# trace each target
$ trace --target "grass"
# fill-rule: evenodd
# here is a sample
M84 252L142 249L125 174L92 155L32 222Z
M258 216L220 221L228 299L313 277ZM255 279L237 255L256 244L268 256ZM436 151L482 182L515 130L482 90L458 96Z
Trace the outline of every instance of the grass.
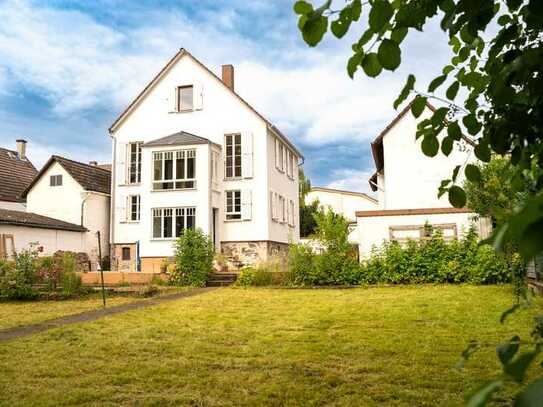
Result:
M336 290L223 289L88 323L63 327L33 336L0 344L0 405L112 405L311 405L393 405L410 406L461 405L466 393L501 372L494 351L495 344L519 333L525 339L529 333L533 311L521 311L503 325L498 323L501 313L513 302L510 287L424 286ZM466 344L475 337L485 345L460 372L453 368ZM504 404L510 401L510 393L502 392L498 396Z
M0 302L0 329L4 329L24 325L42 322L51 319L97 309L102 307L102 299L101 294L93 294L82 298L58 301L24 301ZM115 296L106 298L107 304L109 306L119 305L139 300L139 298L129 297Z

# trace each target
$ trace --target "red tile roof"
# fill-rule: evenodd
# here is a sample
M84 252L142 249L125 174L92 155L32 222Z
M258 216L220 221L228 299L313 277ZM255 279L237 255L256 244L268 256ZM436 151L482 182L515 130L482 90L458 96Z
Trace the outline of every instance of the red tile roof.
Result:
M30 184L38 172L31 162L26 158L21 160L16 151L9 150L4 148L0 148L0 201L21 202L25 202L25 198L23 197L23 193Z

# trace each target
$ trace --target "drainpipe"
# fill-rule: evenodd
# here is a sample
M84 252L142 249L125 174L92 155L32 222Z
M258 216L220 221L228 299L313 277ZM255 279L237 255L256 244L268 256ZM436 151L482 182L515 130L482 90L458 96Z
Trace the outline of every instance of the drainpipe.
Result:
M84 206L86 201L89 197L90 196L90 192L86 191L83 193L82 194L82 199L83 197L81 204L81 218L80 223L81 221L81 226L84 226Z

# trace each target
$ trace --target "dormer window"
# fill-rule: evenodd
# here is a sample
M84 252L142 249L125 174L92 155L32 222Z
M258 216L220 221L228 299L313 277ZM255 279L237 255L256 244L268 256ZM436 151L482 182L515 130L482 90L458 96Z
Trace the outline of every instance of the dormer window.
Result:
M194 109L193 96L193 88L192 84L187 86L181 86L177 88L177 111L191 111Z

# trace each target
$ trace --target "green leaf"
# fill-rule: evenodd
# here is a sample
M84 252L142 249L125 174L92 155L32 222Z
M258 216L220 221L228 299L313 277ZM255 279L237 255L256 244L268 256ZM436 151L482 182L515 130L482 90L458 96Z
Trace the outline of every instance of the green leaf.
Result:
M372 39L375 34L374 33L371 29L367 29L358 40L358 46L362 47L362 46L366 44Z
M352 80L356 71L360 65L362 61L363 55L362 53L354 53L349 59L347 66L348 75L349 75Z
M321 15L316 15L308 19L303 26L302 31L302 35L304 40L308 45L313 47L317 45L322 39L328 27L328 18Z
M480 407L485 405L490 398L492 394L498 390L502 385L502 381L498 380L486 381L481 387L480 387L466 400L465 407Z
M540 407L543 399L543 378L540 378L529 385L518 395L514 403L514 407Z
M502 314L500 318L500 323L504 323L507 317L517 311L520 307L520 305L518 304L516 304L514 305L502 313Z
M375 77L379 75L382 70L382 66L380 65L378 57L376 53L369 53L363 58L362 63L362 67L365 73L370 77Z
M458 81L454 81L449 87L446 92L446 96L449 100L453 101L455 98L457 94L459 89L459 85L460 85Z
M441 150L445 156L449 156L451 152L453 147L454 139L448 136L448 137L443 138L441 145Z
M343 19L340 18L332 22L330 27L333 34L339 39L343 37L347 32L352 21Z
M465 173L466 177L469 181L479 183L481 180L481 173L479 167L473 164L467 164L465 169Z
M447 130L448 136L457 141L461 139L462 135L462 133L459 125L458 122L454 121L455 122L449 122L447 128Z
M397 109L401 103L402 103L406 100L409 95L409 94L413 89L415 83L416 77L415 79L414 75L410 74L407 79L406 83L403 88L400 94L394 103L394 109Z
M457 208L461 208L465 207L467 199L466 198L466 194L464 190L460 187L456 185L454 185L449 188L449 201L453 207Z
M497 354L500 361L502 365L506 365L515 355L519 348L520 338L517 334L516 336L512 337L510 341L500 345L496 348Z
M507 14L503 14L505 15L501 15L498 19L497 22L500 26L504 26L510 22L511 22L511 17Z
M400 48L397 43L393 41L388 39L383 39L378 49L378 55L379 61L382 67L388 70L394 70L400 65L401 59L401 52Z
M449 108L445 107L440 107L434 112L432 117L431 120L432 124L437 127L443 124L449 111Z
M470 135L476 135L481 129L481 125L478 121L474 113L471 113L463 117L462 121L463 123L466 127Z
M311 13L313 10L313 6L309 3L303 0L299 0L294 4L293 8L295 13L300 15L307 14Z
M353 21L358 21L360 17L361 13L361 6L362 8L361 0L353 0L350 6L351 10L351 17Z
M398 44L400 44L406 36L408 32L408 28L406 27L399 27L401 28L396 28L392 31L391 36L391 40L392 40Z
M412 103L411 107L411 111L414 117L417 118L421 115L424 110L426 106L427 98L422 96L418 95L417 96Z
M430 84L428 88L428 92L434 92L447 78L447 76L446 75L442 75L440 76L435 78Z
M455 167L453 171L452 178L452 180L455 182L457 178L459 171L461 167L462 166L459 165L455 166Z
M484 162L489 162L491 158L491 152L487 143L482 142L478 142L480 143L476 145L474 149L474 152L477 158Z
M447 75L455 69L456 68L452 65L446 65L443 69L442 73L445 75Z
M421 144L422 150L425 155L430 157L434 157L438 153L439 149L439 143L437 139L438 138L433 135L425 135Z
M394 13L394 10L391 5L387 0L375 0L372 6L371 10L369 14L369 26L373 32L377 33L381 31L384 27L390 20Z
M506 365L504 369L505 373L509 375L516 381L519 383L523 381L527 370L539 352L536 349L535 351L527 352L523 354L518 357L512 362Z

